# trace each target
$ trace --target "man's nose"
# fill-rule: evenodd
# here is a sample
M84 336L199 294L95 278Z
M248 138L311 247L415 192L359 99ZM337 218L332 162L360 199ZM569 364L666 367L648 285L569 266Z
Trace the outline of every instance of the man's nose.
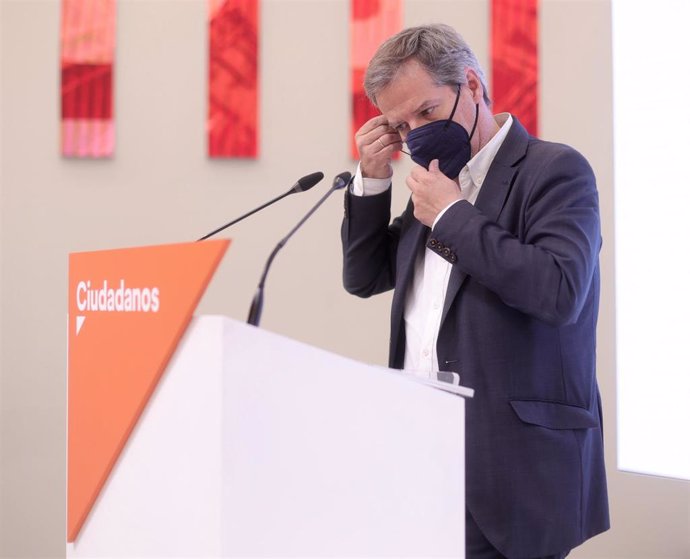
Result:
M416 119L411 119L408 123L408 125L404 131L405 136L409 135L410 132L428 123L428 120Z

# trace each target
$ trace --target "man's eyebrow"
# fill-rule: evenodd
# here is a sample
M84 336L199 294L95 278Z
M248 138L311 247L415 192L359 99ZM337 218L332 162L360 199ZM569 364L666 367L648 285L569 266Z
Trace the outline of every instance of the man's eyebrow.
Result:
M432 99L427 99L421 102L412 112L412 114L416 114L429 107L430 106L440 103L440 99L434 98L430 98ZM389 118L388 125L392 128L397 128L404 121L390 120Z
M428 99L424 101L414 110L414 114L416 114L420 112L424 109L431 105L436 104L440 101L436 99Z

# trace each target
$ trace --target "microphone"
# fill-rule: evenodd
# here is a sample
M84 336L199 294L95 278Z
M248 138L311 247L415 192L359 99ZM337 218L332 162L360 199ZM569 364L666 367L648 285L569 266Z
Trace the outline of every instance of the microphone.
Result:
M334 178L332 186L327 192L297 224L276 246L271 253L266 263L254 297L251 305L248 318L247 323L255 326L259 326L263 305L264 287L268 271L275 257L291 237L322 204L334 191L342 189L350 185L353 179L352 175L348 172L342 172Z
M299 179L288 191L253 210L226 224L218 228L198 239L197 242L204 240L220 232L234 224L269 206L287 196L295 193L307 191L323 179L324 175L322 172L315 172Z

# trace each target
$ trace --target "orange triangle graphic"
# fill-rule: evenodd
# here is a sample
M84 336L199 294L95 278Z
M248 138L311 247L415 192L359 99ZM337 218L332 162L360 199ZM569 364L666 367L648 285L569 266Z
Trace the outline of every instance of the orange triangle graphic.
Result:
M68 378L68 434L67 541L73 543L79 532L167 365L203 293L229 244L228 240L213 241L69 254L69 325Z

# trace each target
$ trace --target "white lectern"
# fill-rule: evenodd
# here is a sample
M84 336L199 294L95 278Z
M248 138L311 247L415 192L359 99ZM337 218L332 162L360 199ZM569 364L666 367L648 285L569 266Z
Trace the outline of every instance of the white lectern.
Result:
M209 316L194 318L73 545L67 544L67 557L178 557L441 556L464 557L464 390L425 383L396 371L362 364L226 318Z

